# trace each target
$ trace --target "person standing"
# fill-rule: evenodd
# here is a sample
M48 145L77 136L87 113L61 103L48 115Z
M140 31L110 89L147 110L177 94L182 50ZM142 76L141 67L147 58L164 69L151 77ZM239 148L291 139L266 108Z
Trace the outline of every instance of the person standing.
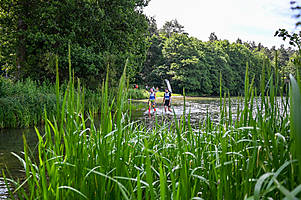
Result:
M150 94L148 102L149 106L149 116L150 114L151 108L153 108L155 113L156 111L155 105L156 101L156 94L153 89L152 87L150 90Z
M168 107L168 111L172 112L171 109L171 91L170 93L168 89L165 89L165 91L163 101L165 112L167 111L167 107Z

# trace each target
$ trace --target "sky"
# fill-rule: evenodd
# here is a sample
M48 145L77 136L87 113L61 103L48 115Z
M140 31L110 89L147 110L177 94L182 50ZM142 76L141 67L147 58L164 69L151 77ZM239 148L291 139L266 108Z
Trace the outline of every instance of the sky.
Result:
M284 43L287 48L288 43L277 37L274 37L274 33L280 28L284 28L291 32L299 32L301 29L294 26L298 19L293 18L293 12L290 8L290 0L151 0L148 6L144 9L144 13L148 16L154 16L157 22L159 28L161 28L166 21L177 19L180 24L184 26L184 30L191 36L195 37L204 41L208 41L209 34L215 31L215 33L219 39L226 39L234 43L238 37L244 41L254 41L257 43L261 42L265 46L271 47L275 45L277 47ZM300 4L301 0L297 0Z

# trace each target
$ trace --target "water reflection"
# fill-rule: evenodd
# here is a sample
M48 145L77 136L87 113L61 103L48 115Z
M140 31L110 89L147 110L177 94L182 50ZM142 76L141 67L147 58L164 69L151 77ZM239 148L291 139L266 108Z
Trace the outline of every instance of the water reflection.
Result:
M24 150L23 145L23 141L22 132L26 136L27 142L30 148L34 149L36 145L38 140L35 133L34 129L0 129L0 170L1 172L0 177L2 177L2 170L4 170L6 175L12 176L12 178L21 177L23 173L21 172L22 168L20 164L20 162L16 157L11 154L11 152L17 153L19 155ZM4 182L0 180L0 199L5 199L7 198L7 194L8 192Z
M224 100L224 98L221 103L219 98L204 99L196 98L189 98L186 100L185 113L186 117L190 112L190 117L191 123L194 128L198 128L200 124L203 124L204 120L206 120L208 116L213 123L218 123L221 119L221 112L223 112L223 118L228 119L231 117L233 123L238 120L242 116L237 116L237 112L241 114L241 112L244 108L244 98L232 98ZM151 117L149 117L148 106L146 102L140 102L134 101L135 104L141 104L142 109L135 111L132 118L135 120L139 120L145 124L146 124L148 128L152 128L154 124L155 119L154 115L160 121L164 121L170 123L174 121L174 115L175 112L177 119L183 116L184 110L184 103L183 99L174 99L172 105L172 109L174 113L164 112L163 102L159 100L156 106L157 110L155 113L151 112ZM274 106L274 112L276 112L281 116L289 113L288 99L277 97L275 102L273 102ZM248 108L252 109L253 118L258 117L258 110L262 116L260 117L264 117L266 108L263 106L261 109L261 98L254 98L254 101L247 104ZM270 108L272 104L269 101L268 96L266 100L268 106ZM228 114L231 112L231 115Z
M190 112L191 122L196 125L204 120L209 116L213 121L218 122L220 118L220 102L219 98L212 99L208 100L200 100L196 98L189 98L185 104L185 114L187 117ZM172 105L172 110L175 112L165 112L163 104L161 102L157 103L156 108L156 112L151 111L151 119L155 114L159 118L167 118L172 119L175 113L176 117L179 118L183 116L184 110L184 101L181 99L174 99ZM137 120L139 119L146 122L149 118L149 114L147 104L139 102L134 103L141 104L145 104L145 108L144 108L133 113L133 118ZM233 120L235 120L237 116L236 116L238 105L241 109L242 103L237 99L231 99L231 111ZM226 107L226 113L230 112L229 111L229 107L227 106L229 102L228 103L228 99L225 103Z

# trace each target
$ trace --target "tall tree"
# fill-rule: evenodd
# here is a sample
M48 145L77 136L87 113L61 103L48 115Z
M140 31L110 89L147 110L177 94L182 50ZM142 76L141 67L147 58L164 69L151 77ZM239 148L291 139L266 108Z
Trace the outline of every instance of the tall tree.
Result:
M237 44L242 44L242 41L239 37L236 41Z
M159 33L158 26L157 28L157 23L155 17L149 17L148 20L148 30L149 36L151 36L155 34L156 35L160 34Z
M296 14L293 16L297 19L299 19L301 16L301 5L297 2L298 1L292 0L290 2L291 5L291 9L294 11L300 12ZM296 26L300 26L301 25L301 21L298 21L296 24Z
M166 33L168 37L170 37L172 33L184 33L184 26L181 25L177 20L178 19L176 19L169 21L165 22L165 23L162 28L161 31L162 32Z
M212 32L211 34L210 32L209 41L217 41L218 39L218 38L215 33L216 32Z
M71 44L72 64L76 76L88 79L90 83L94 81L97 82L103 77L107 63L110 63L111 71L118 77L125 61L128 57L131 64L129 70L129 74L133 76L136 70L141 67L144 60L147 46L145 39L145 35L147 31L147 20L141 9L147 5L148 0L93 0L89 1L81 0L54 0L0 0L0 31L1 35L0 40L1 45L0 50L5 62L20 72L23 77L31 77L35 79L53 78L54 68L51 62L54 55L59 55L60 64L60 75L65 78L68 74L67 65L67 47L69 42Z
M262 63L263 64L267 58L274 58L276 47L270 49L259 43L257 46L255 42L239 42L231 43L227 40L216 40L205 42L199 40L182 33L172 33L169 38L164 32L158 35L153 35L150 39L151 45L148 51L146 62L144 66L143 75L145 84L157 86L164 85L162 81L166 78L170 80L174 91L181 92L184 87L188 94L199 95L219 95L219 84L220 72L222 75L222 85L224 93L229 91L231 95L238 95L243 93L245 72L247 62L249 65L249 73L251 78L255 77L254 85L259 87ZM283 49L281 50L288 53L293 49ZM285 64L281 62L281 65Z

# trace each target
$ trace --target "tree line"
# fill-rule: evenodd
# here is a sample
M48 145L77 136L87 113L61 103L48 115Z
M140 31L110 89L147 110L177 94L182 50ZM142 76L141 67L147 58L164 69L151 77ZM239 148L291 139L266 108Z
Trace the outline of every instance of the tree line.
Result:
M170 80L173 87L176 92L181 92L184 87L188 93L193 95L212 96L219 94L220 74L222 77L222 84L224 91L229 91L231 95L238 95L243 93L245 72L247 63L248 63L249 72L251 77L255 77L254 83L258 87L263 64L271 68L271 70L275 69L276 61L283 80L286 79L293 69L292 64L292 59L296 52L291 47L285 48L283 44L277 50L275 46L269 48L264 46L260 43L250 42L244 42L238 38L236 42L230 42L227 40L219 40L215 33L211 33L208 41L202 41L185 33L184 28L176 19L165 23L161 29L157 29L156 21L153 19L150 23L150 28L151 36L149 37L150 47L147 53L147 57L143 69L138 75L140 81L149 85L159 86L164 86L163 80L166 78ZM276 57L276 50L277 52L277 60Z
M127 61L127 74L131 82L136 84L163 87L165 78L169 79L175 91L180 93L184 87L188 93L198 95L217 95L219 91L219 85L220 73L222 76L224 89L235 95L242 93L243 83L246 63L248 63L251 76L255 76L255 85L258 85L262 64L266 62L275 67L276 60L275 51L277 50L279 70L284 78L294 70L293 61L295 54L294 49L282 46L278 49L274 47L268 48L254 42L244 42L239 39L234 43L227 40L220 40L214 33L210 34L208 41L202 41L189 35L177 20L172 20L165 23L163 27L159 30L154 18L145 16L143 9L151 0L91 0L87 1L73 0L0 0L0 73L8 72L14 79L24 79L28 77L38 81L54 81L56 59L58 57L60 77L62 81L68 77L68 45L71 45L71 61L75 76L81 78L86 85L93 88L99 86L104 78L107 67L109 68L111 85L116 85L121 75L123 67Z

